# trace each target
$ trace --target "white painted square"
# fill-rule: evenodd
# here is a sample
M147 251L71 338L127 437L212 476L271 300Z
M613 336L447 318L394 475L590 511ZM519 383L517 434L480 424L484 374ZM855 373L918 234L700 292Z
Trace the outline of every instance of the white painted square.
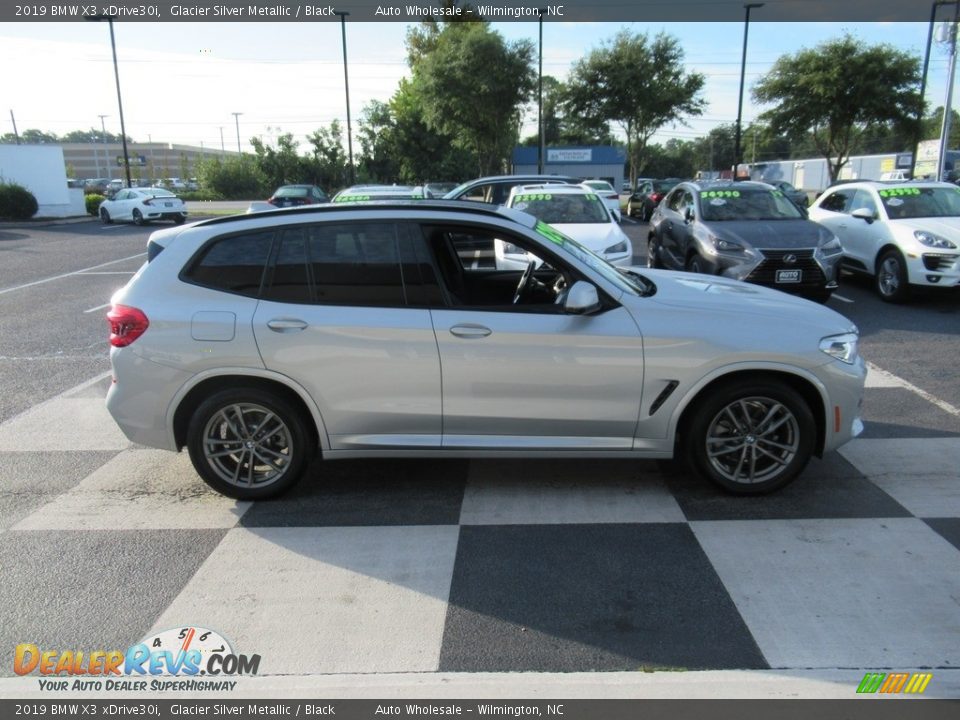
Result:
M103 398L70 398L62 396L36 406L0 425L0 451L58 451L121 450L130 447L131 443L123 434L108 412Z
M251 504L230 499L210 489L195 472L186 453L177 454L160 450L133 449L121 453L89 475L69 491L58 496L23 519L14 527L18 530L37 530L210 529L234 527Z
M960 517L960 438L917 438L913 439L855 439L838 450L855 467L917 517Z
M917 518L888 519L695 522L690 525L772 668L916 668L960 665L960 552Z
M260 674L379 672L435 672L438 665L459 529L452 526L413 526L405 527L293 528L232 529L155 624L154 631L191 624L215 629L232 642L235 652L261 655Z
M460 524L465 525L590 523L643 523L686 522L683 512L657 474L643 476L634 462L574 460L538 461L491 461L472 461L461 509Z

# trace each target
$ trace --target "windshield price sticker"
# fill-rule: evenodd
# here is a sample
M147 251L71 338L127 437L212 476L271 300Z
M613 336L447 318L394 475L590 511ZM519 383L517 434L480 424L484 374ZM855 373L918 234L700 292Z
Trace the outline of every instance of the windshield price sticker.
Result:
M701 198L740 198L740 192L735 190L729 191L728 189L723 191L707 191L700 194Z
M550 200L552 199L552 194L546 193L542 193L538 194L528 194L520 195L515 198L515 202L528 202Z
M369 201L372 199L370 195L345 195L347 196L342 196L335 199L335 202L339 203L350 202L358 202Z
M912 195L921 195L921 189L913 187L899 187L897 188L879 190L878 193L882 198Z

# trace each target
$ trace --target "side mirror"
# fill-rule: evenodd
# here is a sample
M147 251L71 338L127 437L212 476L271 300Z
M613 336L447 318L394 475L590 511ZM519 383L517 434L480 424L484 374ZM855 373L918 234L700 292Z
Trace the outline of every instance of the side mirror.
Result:
M869 224L873 222L876 218L876 214L868 208L858 208L851 213L851 216L857 218L861 219L865 221Z
M567 313L574 314L589 314L596 311L601 307L596 287L590 283L582 280L576 282L570 287L564 304L564 308Z
M693 207L687 206L684 212L684 219L686 223L690 223L695 219L695 215Z

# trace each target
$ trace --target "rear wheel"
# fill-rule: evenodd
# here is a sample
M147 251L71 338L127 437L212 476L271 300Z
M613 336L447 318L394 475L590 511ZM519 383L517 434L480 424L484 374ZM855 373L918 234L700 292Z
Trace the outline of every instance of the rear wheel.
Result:
M804 398L784 383L773 381L741 381L722 386L710 392L694 410L695 414L683 439L684 453L698 474L730 492L737 494L763 494L779 489L796 478L807 465L815 445L816 425L811 411Z
M133 221L135 225L140 226L144 224L144 219L140 210L134 209L132 212Z
M191 460L197 472L210 487L227 496L243 500L264 499L281 493L296 483L306 471L314 452L314 441L300 412L283 399L255 388L221 390L205 400L195 411L189 423L187 443Z
M890 249L883 254L878 261L875 276L875 288L881 299L887 302L896 303L905 301L909 295L909 286L905 260L900 252L895 249Z
M179 216L174 217L174 222L176 225L180 225L184 223L186 218L182 215L177 215Z

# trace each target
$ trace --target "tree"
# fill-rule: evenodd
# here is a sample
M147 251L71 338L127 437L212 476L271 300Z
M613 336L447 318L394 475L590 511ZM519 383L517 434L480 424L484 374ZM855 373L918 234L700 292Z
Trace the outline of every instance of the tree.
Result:
M705 77L698 73L686 73L683 69L683 51L677 39L662 33L651 40L647 35L620 31L610 43L596 50L574 64L567 85L566 111L568 115L598 122L614 122L626 133L631 184L645 165L647 143L654 133L668 123L682 123L685 116L702 114L705 102L701 95Z
M247 199L264 195L273 190L257 167L255 160L247 156L220 158L215 156L200 161L196 169L198 178L203 187L226 199Z
M255 151L256 167L265 179L268 186L274 188L287 184L306 182L302 177L302 161L297 152L298 143L294 139L292 133L282 133L277 137L276 146L265 143L258 137L251 137L250 142Z
M337 120L333 120L327 128L320 128L308 135L307 139L311 146L311 151L304 165L304 175L307 180L331 192L334 188L341 188L345 186L349 177L348 168L348 158L343 143L343 135L341 127Z
M422 102L423 116L429 128L446 134L454 139L456 145L470 151L475 159L477 169L481 176L502 169L517 139L521 108L530 97L535 86L536 75L532 66L533 44L526 40L507 43L485 23L475 22L448 23L440 33L432 49L418 59L413 67L416 90Z
M920 79L918 59L887 44L865 47L848 34L841 38L825 42L813 49L804 49L794 55L781 56L770 71L753 87L753 97L759 103L777 105L758 116L775 133L782 133L795 140L809 133L819 154L827 160L831 179L835 180L866 131L877 124L892 123L899 128L909 127L920 101L918 92Z

